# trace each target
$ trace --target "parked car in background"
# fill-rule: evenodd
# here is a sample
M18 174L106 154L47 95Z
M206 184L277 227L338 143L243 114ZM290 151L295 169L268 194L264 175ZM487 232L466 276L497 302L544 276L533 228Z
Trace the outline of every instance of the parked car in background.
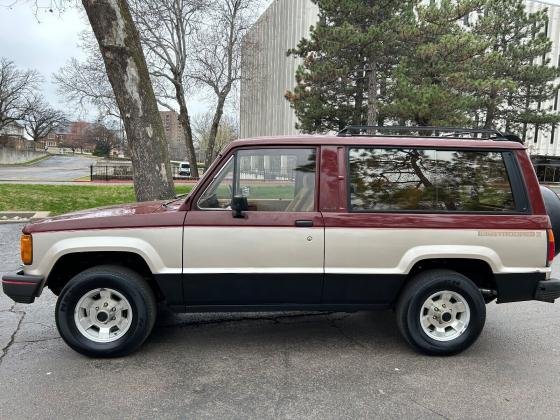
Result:
M552 278L550 264L559 250L553 234L559 235L560 199L549 190L541 190L524 146L492 131L455 129L352 127L335 136L278 137L235 141L226 148L187 197L165 202L138 203L63 215L25 226L21 240L22 272L2 277L4 292L17 302L30 303L48 286L58 297L55 314L58 331L69 346L86 355L98 357L121 356L136 350L150 334L156 317L156 303L161 301L177 312L323 310L336 312L394 308L399 330L412 348L431 355L449 355L465 350L479 337L486 319L486 304L496 299L500 303L534 300L552 302L560 296L560 281Z
M177 175L178 178L190 178L191 176L191 171L190 164L187 162L180 162L179 165Z

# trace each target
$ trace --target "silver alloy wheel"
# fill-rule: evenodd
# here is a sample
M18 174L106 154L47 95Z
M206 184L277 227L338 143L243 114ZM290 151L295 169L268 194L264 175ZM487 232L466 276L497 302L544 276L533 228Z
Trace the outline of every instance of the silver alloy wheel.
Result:
M424 332L431 338L437 341L450 341L455 339L464 333L468 326L470 321L470 308L464 297L457 292L444 290L433 294L428 298L422 306L420 313L420 323Z
M115 341L123 336L131 326L133 315L131 306L127 299L120 293L115 290L106 288L99 288L90 291L80 298L75 308L74 314L74 318L76 326L82 335L92 341L99 343L107 343Z

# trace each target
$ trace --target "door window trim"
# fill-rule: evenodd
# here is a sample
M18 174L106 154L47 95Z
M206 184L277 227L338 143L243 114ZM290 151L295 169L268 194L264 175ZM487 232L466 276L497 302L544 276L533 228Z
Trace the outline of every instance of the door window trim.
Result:
M223 208L208 208L200 207L199 204L201 199L209 188L213 186L215 182L226 167L227 167L233 158L234 161L232 187L232 189L235 181L236 159L236 153L234 153L226 159L224 164L219 167L212 178L207 184L200 194L196 197L196 201L195 206L196 210L207 211L226 211L231 212L231 209Z

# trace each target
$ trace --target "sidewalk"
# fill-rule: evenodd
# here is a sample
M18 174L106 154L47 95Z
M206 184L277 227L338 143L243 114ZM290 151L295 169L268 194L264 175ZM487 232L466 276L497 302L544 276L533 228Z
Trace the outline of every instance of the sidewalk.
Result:
M64 180L22 180L4 179L0 179L0 184L22 184L39 185L43 184L48 185L89 185L93 186L116 185L130 186L133 185L133 181L121 181L117 180L107 181L94 181L76 180L72 181ZM196 185L198 181L196 180L174 180L175 185Z

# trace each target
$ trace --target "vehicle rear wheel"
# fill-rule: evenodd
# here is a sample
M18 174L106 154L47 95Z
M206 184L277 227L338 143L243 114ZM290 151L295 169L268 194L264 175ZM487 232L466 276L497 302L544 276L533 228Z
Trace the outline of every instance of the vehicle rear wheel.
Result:
M479 336L483 328L486 317L485 301L477 286L469 279L461 274L450 270L429 270L421 273L414 277L402 293L396 306L397 323L404 338L412 347L421 352L432 355L450 355L458 353L468 348Z
M149 335L153 327L157 313L155 297L150 287L139 274L127 268L109 265L90 268L80 273L70 280L62 290L57 302L55 315L58 331L69 346L78 352L91 357L115 357L127 355L137 349Z

